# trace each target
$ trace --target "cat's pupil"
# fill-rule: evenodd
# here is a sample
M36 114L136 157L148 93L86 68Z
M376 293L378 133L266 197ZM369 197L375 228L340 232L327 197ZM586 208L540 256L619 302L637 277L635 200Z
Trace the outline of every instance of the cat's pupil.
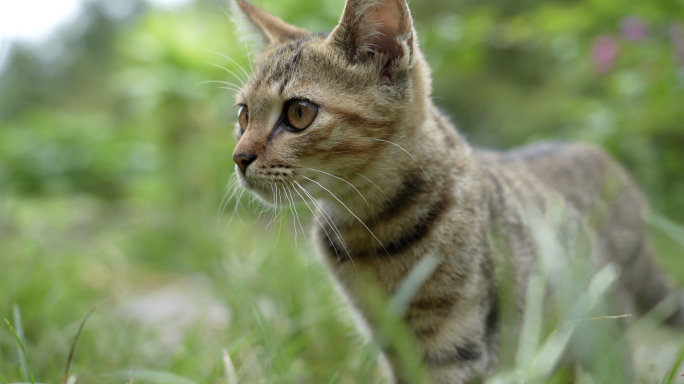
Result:
M299 106L298 109L298 114L301 119L303 116L303 111L301 106Z

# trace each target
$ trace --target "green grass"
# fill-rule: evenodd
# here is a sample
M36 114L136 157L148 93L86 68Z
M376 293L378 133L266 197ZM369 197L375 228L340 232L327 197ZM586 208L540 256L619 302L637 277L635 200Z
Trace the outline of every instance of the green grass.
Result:
M0 202L3 254L0 278L8 294L0 296L1 316L14 318L15 334L0 329L0 369L6 382L29 381L34 376L43 383L60 383L71 346L83 319L104 297L117 296L96 310L86 324L75 348L70 372L78 376L78 382L121 382L131 379L137 383L381 383L376 349L358 334L348 308L300 234L295 248L293 216L286 214L282 223L270 223L269 213L257 219L255 207L244 209L228 228L229 211L217 226L215 218L221 198L218 194L192 209L135 202L109 203L85 196L32 199L13 197ZM561 353L571 339L584 337L579 324L570 324L551 334L534 336L527 330L519 364L510 372L540 372L551 381L556 377L533 364L535 354ZM381 296L369 300L376 300L387 337L384 342L391 343L409 360L416 357L413 345L396 320L405 298L396 298L386 310ZM164 318L148 308L178 299L182 307ZM657 373L663 382L676 383L671 371ZM653 329L641 327L647 340ZM422 274L418 271L411 278L419 282ZM410 296L410 285L401 294ZM420 366L413 372L420 377Z
M0 119L0 319L10 318L21 343L8 327L0 327L0 383L29 382L32 374L43 383L62 383L71 352L67 383L314 383L383 383L377 348L358 330L349 309L288 212L276 224L246 197L229 226L236 200L229 200L225 214L221 210L225 181L232 172L232 95L203 82L210 80L240 81L206 62L215 62L237 73L237 66L210 51L218 51L248 67L249 60L224 15L210 2L182 12L151 11L118 26L92 22L88 37L65 43L76 64L66 75L55 72L52 84L36 74L51 73L38 64L23 77L2 78L16 87L3 88L3 101L25 100L12 118ZM609 2L578 2L573 10L520 3L522 13L500 12L500 8L413 2L422 46L433 65L438 105L448 108L473 143L503 148L533 140L566 138L592 141L605 147L630 167L652 198L654 205L681 221L681 152L678 125L681 98L668 33L655 34L649 43L625 43L623 59L614 73L598 79L586 66L595 35L613 32L615 21L633 11ZM524 315L524 344L510 343L497 378L563 383L575 374L565 366L553 371L564 348L582 348L582 342L596 340L596 372L580 373L584 383L622 367L614 361L628 337L634 348L647 346L663 353L641 353L660 364L653 373L646 362L640 368L641 382L671 382L683 336L657 327L671 308L664 304L633 326L626 337L595 335L594 324L618 322L600 301L587 300L590 281L600 293L602 277L567 275L578 279L554 310L531 305ZM424 377L424 368L416 357L415 344L397 318L416 283L430 266L429 257L394 299L369 293L380 325L379 343L393 345L417 381ZM315 30L330 30L339 16L343 1L258 2L284 18ZM682 228L662 215L652 217L652 230L662 266L684 287ZM643 74L644 83L659 85L641 99L612 93L612 83L652 62L660 69ZM490 47L503 25L515 31L518 25L544 42L536 51ZM462 48L439 39L443 16L459 17L465 30ZM560 38L578 41L580 52L570 61L548 63L548 52ZM653 15L661 32L669 29L673 14L663 6ZM591 123L598 112L617 117L616 123L599 130ZM313 221L303 205L298 212L306 228ZM500 292L504 307L510 307L511 292ZM541 290L528 292L534 303L544 296ZM48 91L52 96L38 104L33 98ZM18 60L15 73L31 67ZM111 300L87 316L104 299L114 296ZM548 352L546 363L540 364L537 357ZM597 316L604 320L574 321Z

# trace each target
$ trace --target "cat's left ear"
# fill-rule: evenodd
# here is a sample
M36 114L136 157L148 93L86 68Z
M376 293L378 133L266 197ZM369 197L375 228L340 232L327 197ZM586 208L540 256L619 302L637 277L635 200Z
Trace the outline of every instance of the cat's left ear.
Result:
M406 0L347 0L340 23L333 31L328 39L333 44L340 46L347 54L350 61L355 62L366 62L373 60L381 59L382 70L380 76L391 80L393 76L393 71L401 59L411 59L413 44L413 37L412 20Z
M280 44L290 40L309 35L310 32L287 23L279 18L268 13L262 10L245 0L233 0L238 7L233 7L233 13L239 16L245 16L252 26L258 29L262 42L266 45ZM245 17L238 17L244 20Z

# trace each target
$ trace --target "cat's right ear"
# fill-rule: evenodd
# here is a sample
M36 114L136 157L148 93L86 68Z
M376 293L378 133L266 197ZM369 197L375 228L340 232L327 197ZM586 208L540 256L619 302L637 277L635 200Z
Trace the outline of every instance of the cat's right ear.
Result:
M411 15L406 0L346 0L345 7L339 24L329 36L329 42L336 45L344 50L349 60L356 63L360 62L379 61L382 69L381 77L391 79L400 62L411 59L413 46L413 31Z
M258 43L263 46L280 44L290 40L309 35L310 32L287 23L279 18L268 13L262 10L245 0L234 0L232 10L239 28L244 29L246 28L255 32L258 37Z

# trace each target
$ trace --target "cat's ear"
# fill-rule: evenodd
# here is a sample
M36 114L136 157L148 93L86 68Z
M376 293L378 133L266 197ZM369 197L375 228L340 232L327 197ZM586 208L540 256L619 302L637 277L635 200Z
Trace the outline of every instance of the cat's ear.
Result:
M345 8L339 24L333 31L329 37L329 41L343 48L351 61L358 62L368 61L379 56L384 60L387 67L383 72L390 69L392 63L404 57L410 57L412 52L413 38L412 20L406 0L346 0ZM385 73L380 76L384 77L392 73Z
M262 45L280 44L290 40L309 35L310 32L287 23L279 18L264 11L245 0L234 0L233 7L233 13L236 17L238 22L247 20L249 25L247 26L242 23L238 27L248 27L256 28Z

